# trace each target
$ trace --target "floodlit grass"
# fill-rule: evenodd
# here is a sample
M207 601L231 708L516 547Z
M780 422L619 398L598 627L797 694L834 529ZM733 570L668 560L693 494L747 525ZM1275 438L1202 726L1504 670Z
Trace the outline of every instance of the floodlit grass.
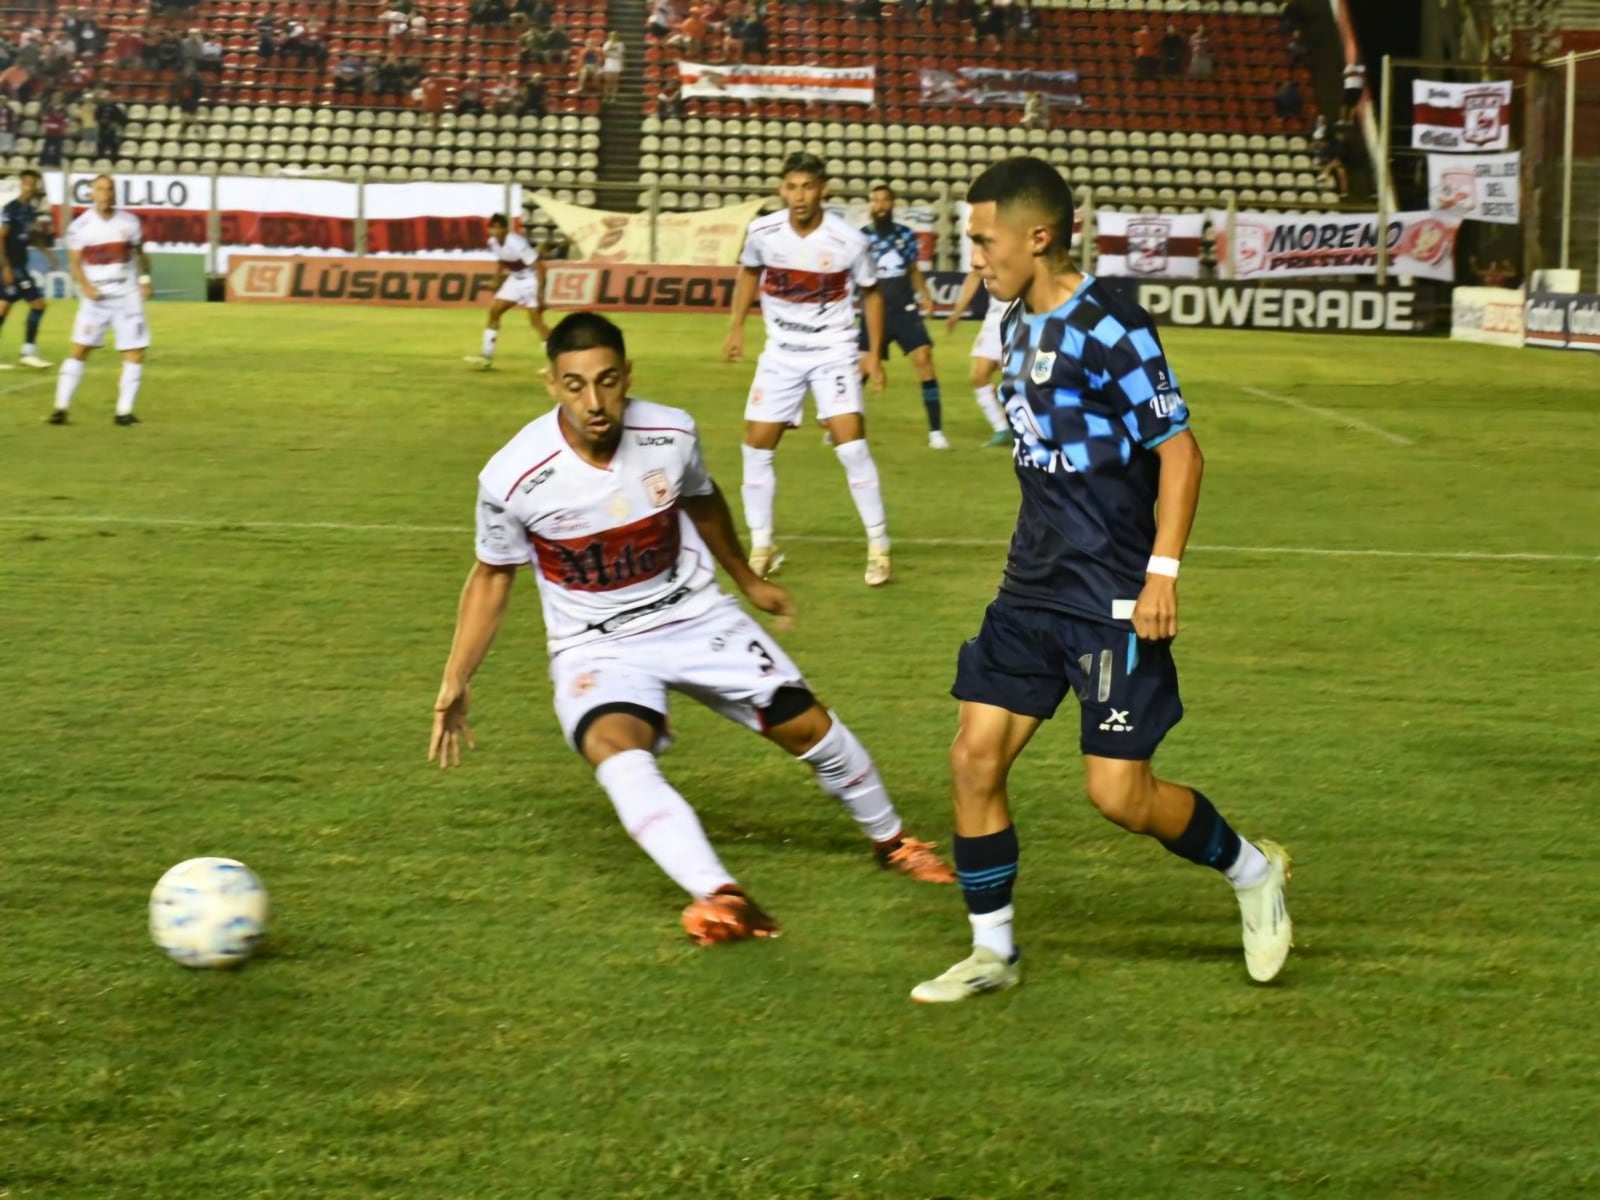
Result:
M443 777L423 762L430 707L467 567L476 470L545 403L532 336L508 320L500 369L478 376L458 360L477 346L476 314L161 305L136 429L113 428L114 357L94 358L69 428L44 427L53 376L8 372L0 386L0 679L11 723L0 781L0 1195L15 1197L770 1197L1567 1196L1600 1186L1594 1011L1600 956L1595 727L1600 720L1595 594L1600 577L1600 376L1591 357L1396 340L1174 331L1166 340L1209 461L1200 521L1184 572L1179 656L1189 713L1160 756L1165 774L1200 783L1239 827L1292 847L1298 946L1279 987L1247 984L1226 885L1103 823L1082 800L1072 719L1047 727L1015 772L1025 987L951 1010L912 1007L905 992L966 952L960 895L877 872L849 821L774 749L684 703L665 770L696 806L728 864L785 926L781 941L698 951L676 924L683 899L634 846L554 726L531 579L476 684L477 754ZM802 624L783 643L872 749L912 827L948 842L945 753L954 728L951 669L997 581L1017 493L1004 455L975 448L986 433L964 382L972 327L939 348L952 453L928 452L913 377L899 360L869 415L898 549L892 588L862 587L860 530L836 461L808 427L780 450L779 523ZM270 949L240 973L195 975L163 960L143 932L147 890L172 862L212 852L241 858L263 875L277 907ZM691 409L725 490L737 498L739 422L751 367L719 365L720 320L630 317L636 394ZM47 317L45 345L60 355L68 314Z

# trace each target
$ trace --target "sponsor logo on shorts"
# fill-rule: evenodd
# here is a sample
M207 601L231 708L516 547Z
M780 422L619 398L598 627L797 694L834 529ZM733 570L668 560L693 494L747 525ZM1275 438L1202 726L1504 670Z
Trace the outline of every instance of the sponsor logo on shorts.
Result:
M1098 726L1101 732L1132 732L1134 728L1129 710L1118 710L1111 708L1107 719Z

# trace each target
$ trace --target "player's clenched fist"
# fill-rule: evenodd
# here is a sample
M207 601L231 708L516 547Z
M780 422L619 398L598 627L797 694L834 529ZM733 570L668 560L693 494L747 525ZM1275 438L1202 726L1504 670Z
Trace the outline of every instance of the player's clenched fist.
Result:
M767 580L758 579L745 589L745 596L759 609L778 618L775 624L781 632L792 627L796 613L796 607L792 598L783 588Z
M1148 578L1136 602L1132 618L1135 633L1141 639L1153 641L1171 640L1177 636L1178 628L1176 581L1159 575Z
M742 357L744 346L743 331L739 328L734 328L729 331L723 346L723 357L726 362L738 362Z

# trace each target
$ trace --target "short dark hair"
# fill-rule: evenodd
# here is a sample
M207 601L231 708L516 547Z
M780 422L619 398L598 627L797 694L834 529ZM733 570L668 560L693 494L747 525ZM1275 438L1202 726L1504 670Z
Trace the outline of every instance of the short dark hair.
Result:
M887 192L892 200L896 195L894 189L887 183L880 182L873 185L869 190L869 195L876 192L881 191Z
M619 358L625 361L627 357L623 332L616 324L604 316L591 311L576 311L567 315L555 326L545 344L547 356L552 365L563 354L599 348L607 348L615 351Z
M505 213L494 213L488 218L488 225L503 225L509 227L509 222Z
M829 177L825 163L818 155L807 151L797 151L788 155L783 162L780 176L786 176L791 173L802 173L810 175L819 181L827 181Z
M1053 166L1038 157L1015 157L998 162L982 172L969 188L966 198L969 204L993 202L1000 211L1021 203L1033 207L1043 216L1055 235L1050 250L1062 256L1070 253L1074 206L1070 185Z
M32 168L26 168L18 173L19 181L21 178L32 177L42 182L42 175L40 171Z

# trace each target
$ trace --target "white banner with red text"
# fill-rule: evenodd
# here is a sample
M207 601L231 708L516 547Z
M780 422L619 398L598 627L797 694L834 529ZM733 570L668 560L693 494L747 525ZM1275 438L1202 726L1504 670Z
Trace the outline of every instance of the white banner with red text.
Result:
M1428 154L1429 202L1432 210L1463 218L1501 224L1520 224L1520 151L1501 154L1479 155Z
M1215 209L1208 214L1214 230L1218 277L1238 280L1325 276L1375 275L1377 260L1377 214L1285 214L1261 212L1237 212L1234 219L1234 241L1229 246L1227 212ZM1386 231L1389 272L1398 276L1453 281L1455 244L1461 221L1459 217L1428 212L1392 213Z
M1509 144L1510 112L1512 85L1510 81L1463 84L1413 80L1413 103L1412 149L1467 153L1506 150Z
M804 64L706 64L679 60L683 96L736 99L793 99L805 101L869 104L875 103L875 67L830 68Z
M764 203L757 199L708 210L658 213L656 218L655 261L663 264L729 266L736 264L747 228ZM572 243L575 256L589 261L643 264L651 262L651 218L649 213L618 213L559 201L547 192L534 192L531 197Z
M1204 213L1181 214L1156 214L1103 211L1096 212L1096 249L1095 274L1102 276L1127 276L1137 278L1199 278Z
M209 246L208 218L213 205L213 178L203 175L120 174L114 177L114 207L133 213L141 222L147 252L205 252ZM68 206L60 228L91 205L90 189L95 173L50 171L45 174L46 196L53 207Z

